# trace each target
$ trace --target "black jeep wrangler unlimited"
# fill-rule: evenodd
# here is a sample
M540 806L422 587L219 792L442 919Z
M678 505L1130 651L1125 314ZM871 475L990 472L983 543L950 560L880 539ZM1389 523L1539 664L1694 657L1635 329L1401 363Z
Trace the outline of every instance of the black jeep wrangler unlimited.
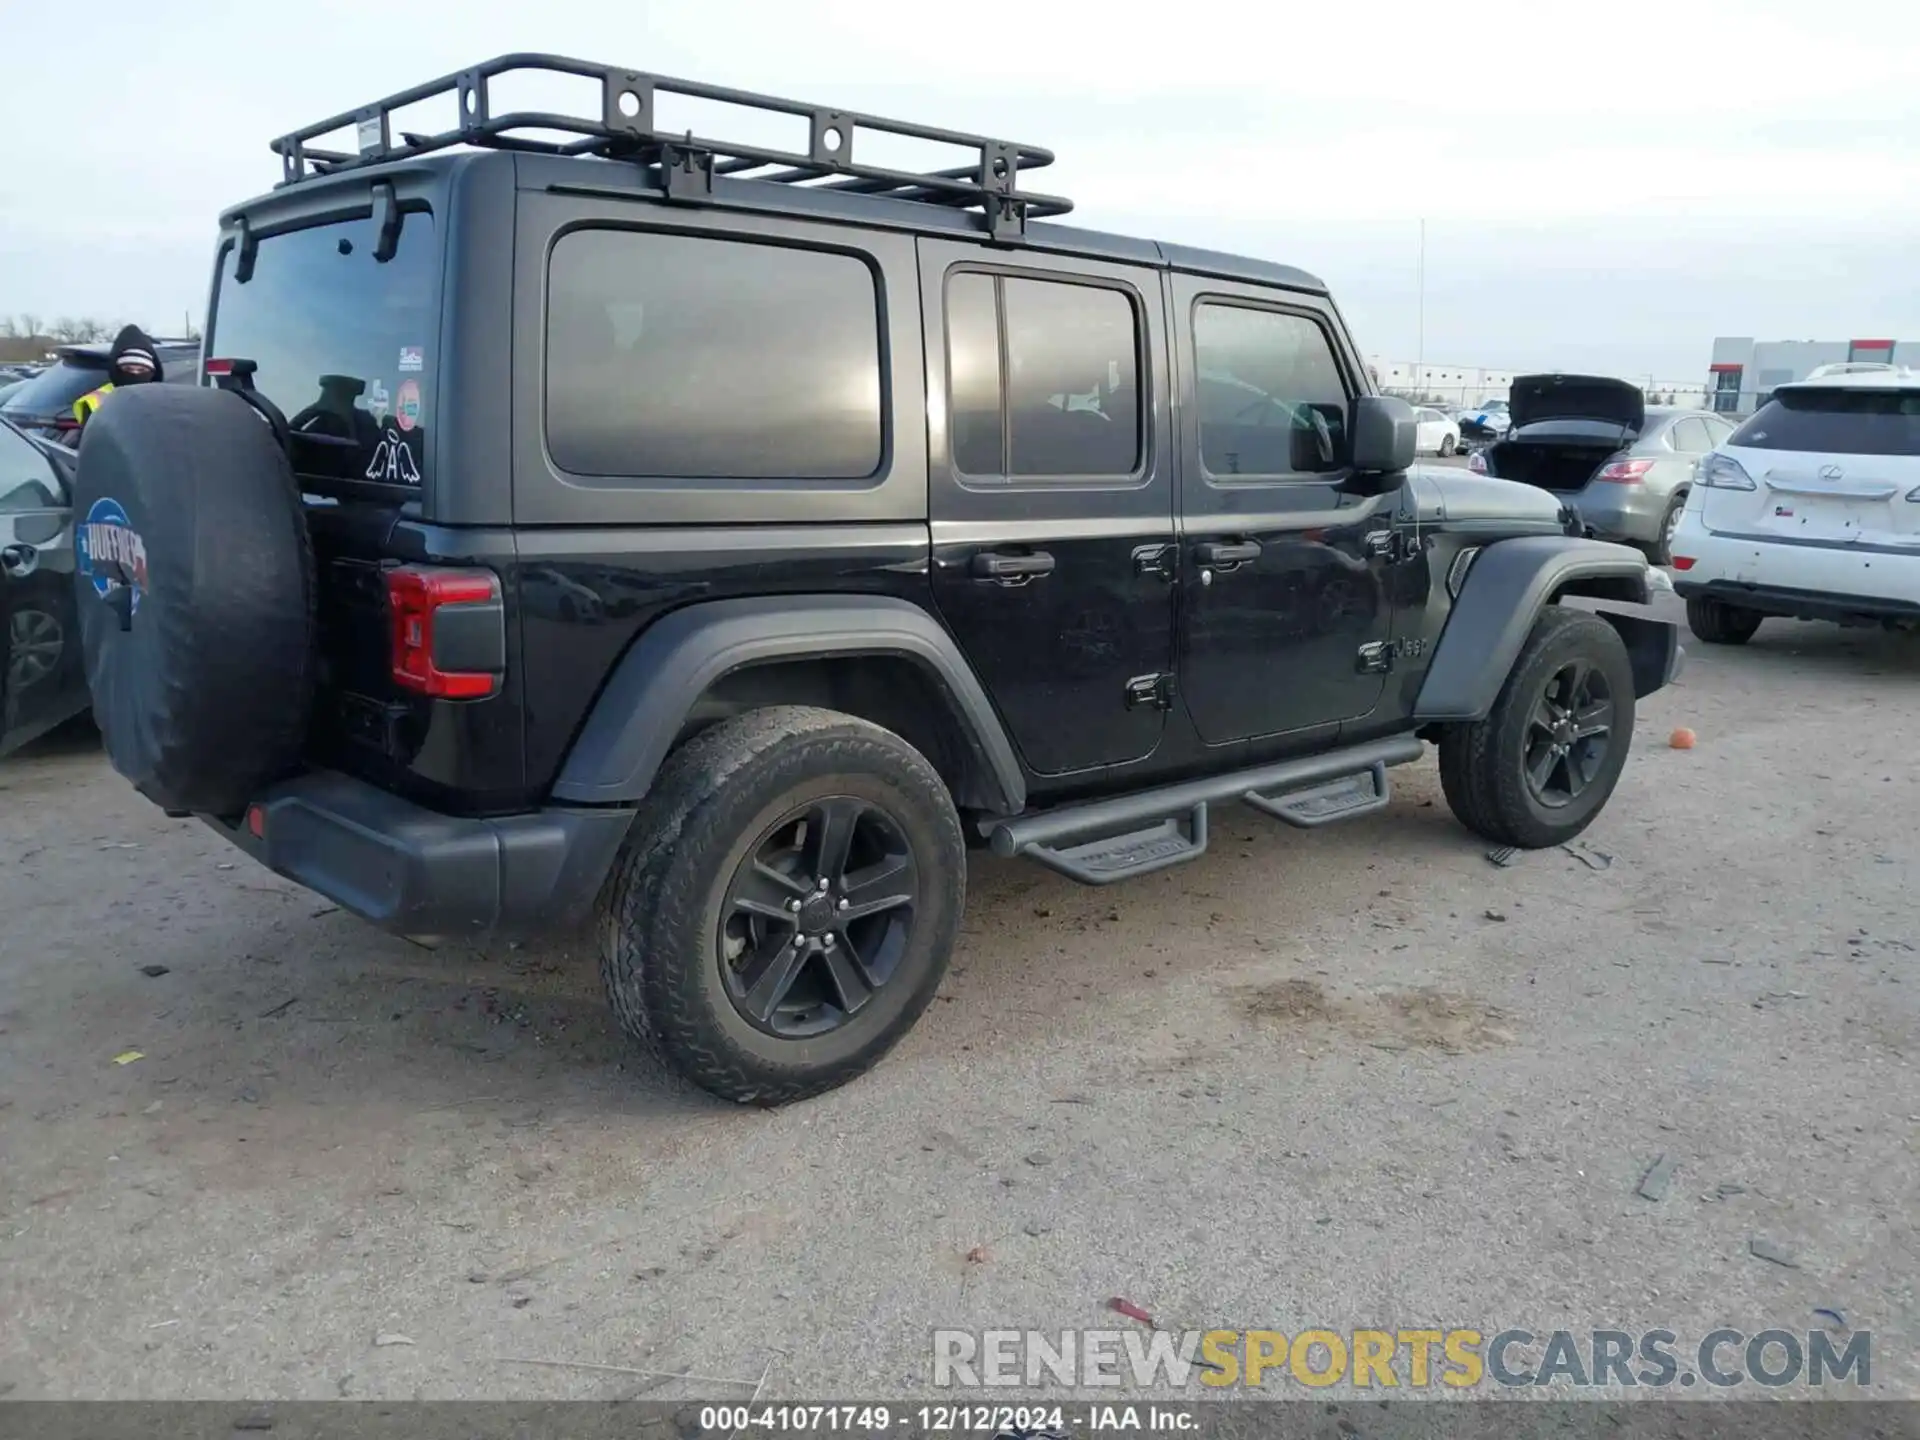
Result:
M931 1001L959 927L970 845L1102 885L1200 857L1212 804L1235 800L1305 828L1383 808L1388 772L1437 742L1446 797L1466 826L1501 845L1545 847L1580 833L1608 799L1627 756L1636 699L1668 682L1679 657L1673 626L1647 618L1647 563L1631 549L1575 538L1553 496L1458 471L1415 472L1410 409L1379 395L1322 282L1293 267L1045 224L1070 202L1025 189L1046 150L548 56L514 55L424 85L277 140L285 183L223 216L199 387L149 387L114 397L85 433L77 485L78 580L90 682L113 765L169 812L204 816L266 865L392 931L416 936L548 931L598 914L606 986L622 1028L717 1094L764 1105L820 1092L874 1065ZM788 150L698 136L658 112L697 100L755 109L794 129ZM592 115L495 112L496 80L522 70L577 76L599 103ZM947 166L898 170L863 158L871 144L945 147ZM437 133L401 131L394 112L443 103Z

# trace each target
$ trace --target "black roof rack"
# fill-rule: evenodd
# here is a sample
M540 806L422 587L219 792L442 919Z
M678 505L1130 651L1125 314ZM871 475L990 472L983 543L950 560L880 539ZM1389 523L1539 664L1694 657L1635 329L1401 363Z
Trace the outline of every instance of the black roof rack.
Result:
M490 60L302 128L271 142L283 161L284 184L465 145L563 155L593 155L658 167L661 187L671 199L711 199L715 175L793 184L982 211L991 234L1001 240L1019 239L1027 219L1062 215L1073 209L1070 199L1020 191L1020 174L1053 163L1053 152L1037 147L547 54L515 53ZM810 148L804 154L661 130L656 127L656 97L663 94L717 102L767 113L802 117L810 123ZM598 116L528 111L495 114L490 101L491 80L516 71L581 76L601 83L602 105ZM977 163L918 173L859 163L853 156L855 131L862 129L974 150ZM393 111L445 95L456 95L460 124L436 134L392 133ZM358 153L310 148L310 141L353 128ZM550 140L524 134L533 129L578 137L570 140Z

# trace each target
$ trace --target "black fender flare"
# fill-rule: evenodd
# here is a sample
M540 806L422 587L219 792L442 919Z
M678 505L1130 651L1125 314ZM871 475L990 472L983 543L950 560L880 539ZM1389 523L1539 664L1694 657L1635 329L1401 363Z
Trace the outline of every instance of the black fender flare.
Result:
M1562 593L1585 594L1644 606L1651 598L1647 562L1639 552L1620 544L1558 535L1517 537L1486 544L1474 558L1448 616L1415 702L1414 719L1420 722L1463 722L1481 719L1489 713L1543 607ZM1667 663L1647 663L1636 653L1636 688L1647 694L1667 680L1677 649L1672 625L1623 614L1621 630L1631 652L1648 649L1650 640L1664 642Z
M673 611L652 624L631 645L600 694L553 788L556 803L630 805L643 797L698 699L720 678L743 667L780 659L882 654L902 657L917 665L939 688L985 776L991 778L999 810L1010 815L1025 809L1025 779L1010 741L980 682L949 635L925 609L892 596L830 595L753 597L701 602Z

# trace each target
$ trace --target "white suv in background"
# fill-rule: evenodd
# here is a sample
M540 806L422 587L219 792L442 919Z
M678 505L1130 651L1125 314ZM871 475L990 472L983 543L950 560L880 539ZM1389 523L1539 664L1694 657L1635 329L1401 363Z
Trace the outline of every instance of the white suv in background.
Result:
M1671 544L1675 589L1686 601L1690 628L1705 643L1744 644L1767 616L1920 628L1920 374L1903 369L1824 375L1778 388L1764 406L1703 461Z

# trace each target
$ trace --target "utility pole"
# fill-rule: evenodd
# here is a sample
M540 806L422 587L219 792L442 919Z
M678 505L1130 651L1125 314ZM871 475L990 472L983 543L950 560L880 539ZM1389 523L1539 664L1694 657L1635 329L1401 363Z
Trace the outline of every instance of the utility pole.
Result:
M1416 360L1415 373L1417 386L1424 396L1425 389L1424 372L1424 317L1426 223L1423 216L1419 222L1417 329Z

